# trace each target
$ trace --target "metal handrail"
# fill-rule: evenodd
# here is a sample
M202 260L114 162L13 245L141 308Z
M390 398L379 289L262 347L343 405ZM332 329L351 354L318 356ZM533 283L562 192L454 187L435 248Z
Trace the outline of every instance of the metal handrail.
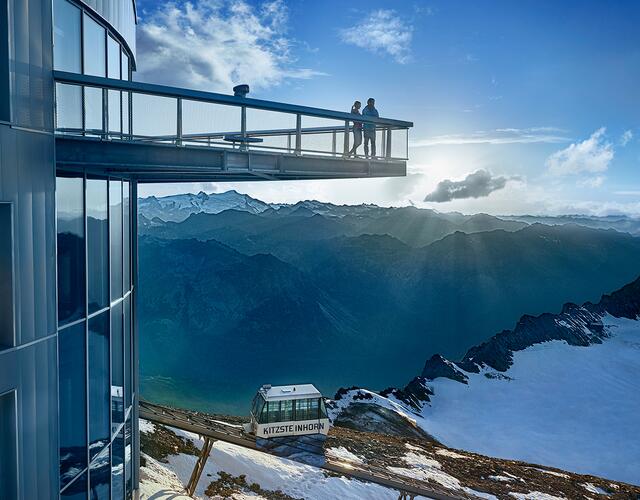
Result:
M53 75L56 82L86 86L98 87L106 89L126 91L164 97L190 100L272 111L331 119L354 121L354 115L350 113L285 103L233 96L224 94L172 87L168 86L85 75L55 70ZM356 122L376 124L382 127L409 128L413 127L413 122L384 118L377 118L357 115Z

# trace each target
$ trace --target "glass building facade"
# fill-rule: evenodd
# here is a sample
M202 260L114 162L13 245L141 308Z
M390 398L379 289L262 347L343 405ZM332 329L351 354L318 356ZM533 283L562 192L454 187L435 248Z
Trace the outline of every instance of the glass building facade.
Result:
M59 168L56 162L54 123L62 121L69 128L103 129L102 109L105 98L110 102L108 132L121 133L127 131L128 95L54 83L52 70L128 80L135 65L135 0L0 0L0 499L124 499L137 497L139 450L137 434L137 348L135 320L136 184L125 175L115 175L100 168Z
M93 498L131 498L132 447L136 446L131 432L135 396L134 379L135 347L133 343L132 309L134 288L131 276L132 206L131 183L126 179L101 177L85 173L58 171L56 183L57 235L58 309L60 492L62 498L85 498L88 490Z

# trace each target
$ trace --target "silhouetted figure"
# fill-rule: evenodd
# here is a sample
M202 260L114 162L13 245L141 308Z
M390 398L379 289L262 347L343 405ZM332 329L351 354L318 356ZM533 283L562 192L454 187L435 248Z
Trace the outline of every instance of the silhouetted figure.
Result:
M364 148L365 156L369 156L369 142L371 145L371 156L376 157L376 129L375 124L368 123L364 123ZM375 99L369 98L367 101L367 105L362 112L362 116L379 117L379 113L375 107Z
M353 146L349 152L349 155L357 156L357 149L362 143L362 132L363 126L362 122L354 121L353 124L353 137L354 139ZM360 110L361 106L361 102L356 100L353 105L351 109L351 114L361 115Z

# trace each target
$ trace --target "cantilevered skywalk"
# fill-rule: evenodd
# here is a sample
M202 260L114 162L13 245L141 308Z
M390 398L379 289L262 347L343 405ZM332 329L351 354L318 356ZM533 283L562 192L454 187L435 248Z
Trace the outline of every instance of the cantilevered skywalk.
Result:
M377 157L364 159L362 145L357 158L347 156L352 144L353 115L349 113L221 94L54 71L56 83L56 160L58 168L124 175L140 182L233 181L246 180L273 180L393 177L406 175L409 122L383 118L358 117L358 122L374 124L376 128Z

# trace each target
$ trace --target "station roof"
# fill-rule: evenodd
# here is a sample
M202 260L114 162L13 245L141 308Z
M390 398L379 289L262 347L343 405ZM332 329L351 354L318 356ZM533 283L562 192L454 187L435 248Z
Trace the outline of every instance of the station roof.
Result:
M313 384L297 384L295 385L263 387L259 391L265 398L268 401L289 400L311 398L319 398L323 396Z

